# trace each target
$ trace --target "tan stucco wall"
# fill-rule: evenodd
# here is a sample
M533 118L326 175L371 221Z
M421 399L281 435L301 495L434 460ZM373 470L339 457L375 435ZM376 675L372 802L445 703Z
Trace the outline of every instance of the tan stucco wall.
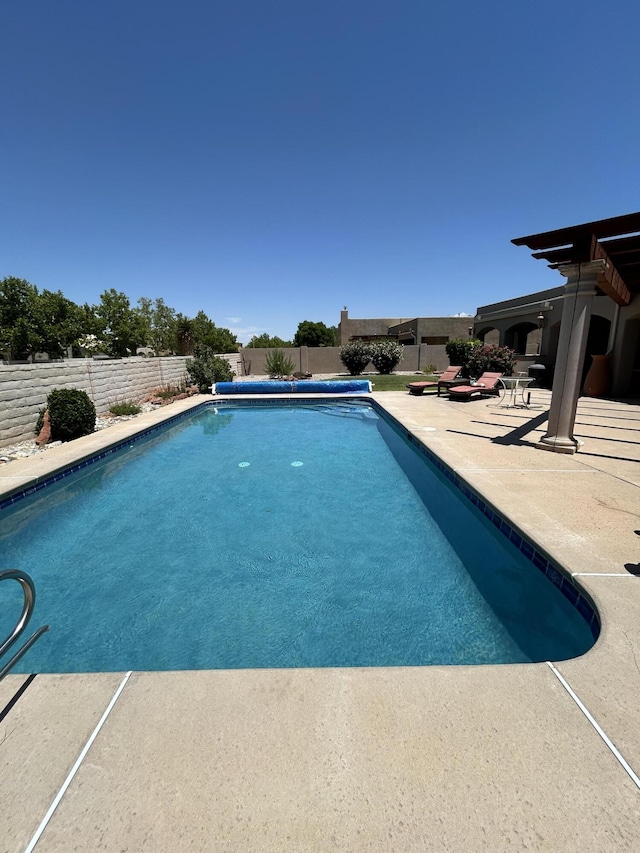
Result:
M346 370L339 357L340 347L323 347L311 348L303 347L301 348L287 348L282 350L294 363L293 372L302 371L314 374L344 374ZM424 345L404 346L404 359L397 369L403 371L413 371L422 370L427 365L432 364L439 370L445 369L449 364L444 345ZM243 375L264 375L266 371L265 364L270 349L244 348L240 353L243 365ZM375 368L370 364L364 372L375 372Z

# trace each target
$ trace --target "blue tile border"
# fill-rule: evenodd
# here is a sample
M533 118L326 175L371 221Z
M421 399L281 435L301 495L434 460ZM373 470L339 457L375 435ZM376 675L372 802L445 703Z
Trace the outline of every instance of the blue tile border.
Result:
M286 406L292 403L303 405L317 404L319 397L309 398L281 395L277 398L243 399L234 398L217 400L211 399L204 401L198 405L141 431L106 448L102 451L56 472L45 478L13 492L6 497L0 500L0 511L73 474L111 455L177 423L207 408L213 408L259 406ZM370 398L351 395L344 398L333 396L324 399L347 404L371 402Z
M496 532L506 537L537 570L541 571L577 610L589 625L594 641L599 636L601 625L597 609L586 593L565 570L553 561L497 510L483 499L479 494L407 429L372 398L350 395L346 397L331 396L323 399L331 402L350 405L366 403L395 428L413 447L415 451L433 467L495 526ZM318 396L311 398L281 395L276 398L236 398L207 400L196 406L146 429L44 479L15 492L0 501L0 511L77 472L157 432L162 431L196 413L208 408L267 407L295 405L315 405L324 398Z
M562 567L556 563L497 510L489 504L470 486L405 427L386 411L377 406L375 400L370 400L371 405L379 410L430 464L434 467L455 487L495 526L496 530L507 538L537 570L541 571L549 580L579 612L588 624L595 641L599 637L601 626L600 619L595 605L587 594Z
M72 475L97 462L102 460L123 449L157 432L167 428L179 421L206 407L209 403L202 404L172 417L118 442L91 456L56 472L47 477L9 495L0 501L0 511L39 491Z

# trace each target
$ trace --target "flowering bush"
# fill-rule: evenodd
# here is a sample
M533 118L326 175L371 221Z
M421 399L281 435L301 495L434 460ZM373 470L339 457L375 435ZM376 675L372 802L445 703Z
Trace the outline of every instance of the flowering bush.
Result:
M340 348L340 359L349 372L351 376L360 375L371 360L371 350L370 345L358 340L354 340L346 344Z
M395 368L403 359L404 346L391 340L385 341L376 341L370 345L370 352L371 360L379 374L391 374Z
M93 353L103 353L106 349L106 343L93 334L84 334L78 340L78 346L85 351Z
M516 362L516 352L507 346L488 345L477 347L471 354L467 364L467 368L470 376L477 378L484 372L489 371L501 372L506 376L512 375Z

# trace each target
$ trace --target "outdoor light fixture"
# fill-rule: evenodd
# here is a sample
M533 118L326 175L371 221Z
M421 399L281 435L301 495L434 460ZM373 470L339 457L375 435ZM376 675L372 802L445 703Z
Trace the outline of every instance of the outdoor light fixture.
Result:
M468 329L468 336L471 337L472 337L473 331L473 326L469 326Z

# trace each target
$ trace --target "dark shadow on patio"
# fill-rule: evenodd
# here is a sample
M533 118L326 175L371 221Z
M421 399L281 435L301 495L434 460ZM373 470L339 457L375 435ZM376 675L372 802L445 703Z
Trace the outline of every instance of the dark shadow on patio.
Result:
M540 414L517 427L505 435L496 437L490 440L494 443L504 445L508 445L521 444L524 436L542 426L548 420L549 414L548 410L540 413Z

